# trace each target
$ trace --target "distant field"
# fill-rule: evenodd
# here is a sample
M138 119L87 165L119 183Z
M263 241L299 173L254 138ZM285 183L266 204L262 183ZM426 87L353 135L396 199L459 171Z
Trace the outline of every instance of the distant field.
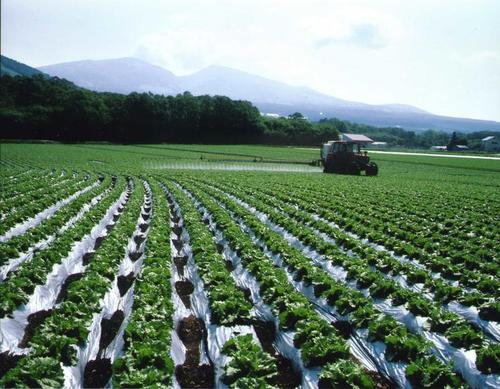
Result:
M84 163L96 164L103 163L129 167L133 165L139 167L174 166L188 166L185 164L196 164L197 168L208 162L214 164L250 163L256 166L260 164L302 164L307 165L319 158L319 149L298 147L247 145L111 145L76 144L72 145L49 144L3 144L2 149L5 156L10 152L22 154L27 151L34 160L39 159L41 163L56 162L59 158L76 163ZM443 158L424 156L371 153L372 160L391 169L395 163L478 170L500 171L500 161L451 158ZM381 169L381 174L384 175L388 172Z
M500 161L372 153L381 173L375 177L323 174L321 168L310 164L318 158L319 150L289 147L204 145L0 144L0 387L175 387L324 387L393 388L447 387L500 388L500 279Z

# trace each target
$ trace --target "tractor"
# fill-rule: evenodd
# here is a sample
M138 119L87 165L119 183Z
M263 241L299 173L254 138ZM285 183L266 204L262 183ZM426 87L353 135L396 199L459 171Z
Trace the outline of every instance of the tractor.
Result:
M321 160L325 173L331 173L360 175L363 170L367 176L376 176L378 173L378 167L376 163L370 161L366 151L362 152L361 147L368 144L373 143L373 140L363 135L351 134L342 134L340 141L330 141L322 145L321 152Z

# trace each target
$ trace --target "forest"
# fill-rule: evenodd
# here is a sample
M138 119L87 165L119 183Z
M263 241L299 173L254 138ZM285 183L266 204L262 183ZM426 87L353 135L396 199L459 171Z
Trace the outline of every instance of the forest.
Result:
M409 131L401 128L387 127L382 128L349 122L334 118L311 122L298 112L286 117L277 118L262 116L257 108L248 101L233 100L224 96L194 96L188 92L174 96L166 96L147 93L132 93L128 95L91 91L77 86L67 80L39 75L28 77L3 75L0 81L0 126L4 129L2 139L51 140L67 142L104 141L119 143L195 143L313 145L337 138L339 133L363 133L378 141L387 142L389 146L416 148L427 148L437 144L446 145L451 137L448 133L433 130L419 131ZM473 148L478 146L482 137L493 134L489 132L467 134L457 133L461 144L468 144Z

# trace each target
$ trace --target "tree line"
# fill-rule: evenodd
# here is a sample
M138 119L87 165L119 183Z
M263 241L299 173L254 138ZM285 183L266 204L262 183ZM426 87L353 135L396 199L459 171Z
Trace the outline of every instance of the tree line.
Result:
M68 81L57 78L47 78L42 76L26 77L16 77L2 76L0 88L0 125L8 131L6 137L20 139L49 139L63 141L104 141L130 143L136 142L223 142L228 139L240 142L250 141L263 133L263 127L259 111L247 101L235 101L223 96L202 96L196 97L186 93L175 96L165 96L146 93L132 93L128 95L113 93L100 93L80 88Z
M67 80L39 75L28 77L3 75L0 84L0 123L3 139L44 139L68 142L105 141L120 143L158 143L162 142L179 143L250 143L296 145L317 145L328 140L337 139L339 133L363 133L378 141L385 141L392 146L415 147L429 147L435 144L448 144L449 134L431 130L419 133L398 128L381 128L344 121L334 118L312 123L297 112L287 117L273 118L262 116L256 107L247 101L233 100L224 96L194 96L187 92L174 96L166 96L147 93L132 93L128 95L92 91L78 87Z

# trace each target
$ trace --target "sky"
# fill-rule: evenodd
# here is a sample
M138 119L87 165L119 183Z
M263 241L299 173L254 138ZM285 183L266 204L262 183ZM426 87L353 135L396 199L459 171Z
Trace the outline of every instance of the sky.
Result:
M68 61L128 57L136 57L164 67L178 75L188 74L213 64L231 67L290 84L309 87L339 98L374 104L396 103L413 105L436 114L500 121L500 0L490 0L220 0L1 0L1 53L6 56L35 67Z

